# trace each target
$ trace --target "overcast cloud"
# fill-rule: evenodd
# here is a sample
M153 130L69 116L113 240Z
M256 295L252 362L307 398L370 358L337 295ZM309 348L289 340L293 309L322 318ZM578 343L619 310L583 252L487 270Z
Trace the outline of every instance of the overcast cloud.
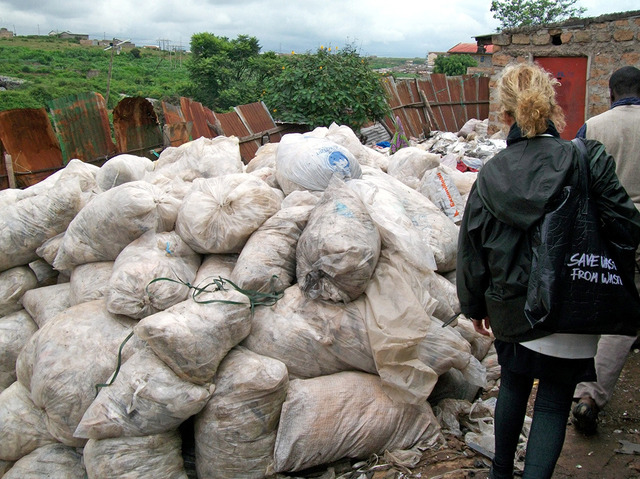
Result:
M491 0L265 0L138 0L134 2L125 0L0 0L0 27L5 27L19 35L48 34L51 30L87 34L94 39L129 39L138 46L168 44L189 48L191 36L196 33L206 32L231 38L244 34L257 37L263 51L290 52L314 51L321 46L342 48L346 45L355 45L361 55L401 57L424 57L430 52L443 52L460 42L474 42L473 37L494 32L499 24L489 11ZM577 4L587 8L586 17L639 9L637 0L580 0Z

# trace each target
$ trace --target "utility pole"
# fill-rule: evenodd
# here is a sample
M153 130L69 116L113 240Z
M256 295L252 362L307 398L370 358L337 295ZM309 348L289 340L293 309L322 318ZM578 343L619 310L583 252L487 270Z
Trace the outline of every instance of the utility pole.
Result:
M113 38L110 48L111 48L111 52L110 59L108 74L107 84L106 95L106 99L107 111L108 109L108 103L110 91L110 85L112 74L112 69L113 61L115 46L115 38Z

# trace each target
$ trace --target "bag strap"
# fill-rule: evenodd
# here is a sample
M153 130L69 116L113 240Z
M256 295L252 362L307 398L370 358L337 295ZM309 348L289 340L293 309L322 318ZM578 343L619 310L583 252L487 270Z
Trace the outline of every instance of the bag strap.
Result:
M578 152L578 160L579 186L586 196L589 196L590 182L590 177L589 164L587 160L588 152L582 138L574 138L571 142Z

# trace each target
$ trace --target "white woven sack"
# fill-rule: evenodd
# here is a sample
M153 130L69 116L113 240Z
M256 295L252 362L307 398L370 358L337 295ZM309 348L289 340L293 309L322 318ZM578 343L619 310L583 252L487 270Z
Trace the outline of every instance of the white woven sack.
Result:
M53 436L48 432L46 422L46 413L41 409L35 406L29 395L29 391L19 382L15 382L0 394L0 436L2 440L0 444L0 460L15 461L44 445L57 442Z
M231 350L222 363L216 375L216 390L205 407L195 418L196 469L199 477L215 477L221 479L261 479L267 475L267 470L273 461L273 454L281 408L287 393L288 384L287 367L280 361L256 354L240 347Z
M166 192L161 188L142 181L133 181L110 189L96 196L86 207L82 209L69 225L64 236L60 249L53 263L55 269L64 270L82 264L99 261L114 261L119 253L129 244L147 231L152 230L160 232L173 230L179 203L177 199Z
M296 251L296 269L297 281L305 295L313 299L317 298L347 302L354 300L363 293L376 266L381 248L380 234L361 199L342 181L335 177L324 193L320 201L312 211L306 226L299 239Z
M0 272L0 317L23 309L21 302L23 295L29 290L37 287L37 279L33 271L27 266L19 266Z
M38 327L42 327L47 322L58 314L71 306L70 299L70 283L61 283L32 289L25 292L21 300L22 305L29 314Z
M213 253L223 254L240 252L250 235L280 208L282 198L261 179L249 174L234 174L221 177L194 180L192 190L185 198L179 210L175 230L195 251L202 254Z
M219 365L229 350L238 344L249 334L251 326L251 312L249 300L246 296L235 291L227 285L230 290L217 292L199 296L204 301L218 301L201 304L188 299L166 310L143 319L135 326L134 331L139 338L147 342L150 347L180 378L198 384L207 384L212 381Z
M160 175L175 179L180 179L184 181L193 181L197 178L208 178L240 173L244 170L239 147L239 141L237 137L218 136L213 139L202 137L174 148L169 148L163 151L155 163L154 173L149 176Z
M251 332L242 345L259 354L278 359L286 364L290 375L296 378L311 378L348 370L358 370L373 373L377 373L365 324L356 305L360 299L347 304L336 302L310 299L303 295L298 285L293 285L285 290L283 297L273 306L257 308L253 317Z
M25 310L21 310L2 317L0 317L0 351L3 351L0 355L0 392L11 385L17 379L16 372L16 362L20 353L27 343L30 337L37 331L38 327L29 314Z
M313 206L306 205L282 209L268 219L249 237L238 258L230 279L241 288L267 293L283 291L295 282L296 274L296 249L300 236L306 225Z
M184 421L201 410L209 399L214 388L199 386L178 378L172 370L147 347L142 347L122 365L116 378L110 386L101 388L97 396L86 410L75 431L75 437L80 438L100 439L120 437L145 436L167 432L174 430Z
M420 147L411 146L400 149L389 157L389 162L387 168L387 173L413 189L417 188L421 179L427 170L437 167L440 163L440 155L426 151Z
M279 144L276 157L276 177L282 189L287 195L296 190L325 191L333 175L345 180L361 177L361 171L359 163L350 151L345 147L323 137L326 133L320 137L314 134L307 134L291 133L283 136Z
M72 436L85 411L94 400L96 393L96 384L105 383L116 368L119 348L133 327L135 321L126 317L113 315L106 311L104 301L99 300L74 306L56 316L35 333L20 354L17 364L18 379L30 390L33 402L47 413L47 426L50 432L58 441L73 447L83 446L85 441ZM134 351L130 341L123 350L123 361ZM29 354L32 358L22 358ZM28 369L21 372L20 367Z
M93 439L89 440L83 450L83 461L87 471L87 479L104 479L108 478L129 479L151 478L164 479L187 479L181 452L182 441L180 435L176 430L165 433L139 437L122 437L97 440Z
M70 284L69 301L72 306L81 303L103 298L107 295L109 288L109 282L113 269L114 261L103 261L99 262L94 262L76 266L72 271L70 277Z
M163 310L186 299L189 293L189 286L195 278L201 259L175 232L162 232L148 231L125 247L115 260L106 298L107 310L114 314L120 314L139 319Z
M103 191L125 183L144 179L146 173L154 170L154 163L150 159L140 156L128 154L121 154L107 160L96 173L96 182L99 188Z
M44 445L18 460L1 478L6 479L54 478L77 479L85 479L85 469L82 463L82 454L74 448L59 443Z
M465 203L456 186L452 178L442 165L425 172L417 188L417 190L432 201L450 219L457 224L461 223L464 210Z
M276 472L297 471L346 458L368 459L372 454L382 455L386 450L407 449L419 443L432 445L441 439L440 427L427 401L417 406L394 402L384 393L378 376L357 372L342 372L337 374L310 379L298 379L290 382L287 398L283 405L274 453L274 466Z

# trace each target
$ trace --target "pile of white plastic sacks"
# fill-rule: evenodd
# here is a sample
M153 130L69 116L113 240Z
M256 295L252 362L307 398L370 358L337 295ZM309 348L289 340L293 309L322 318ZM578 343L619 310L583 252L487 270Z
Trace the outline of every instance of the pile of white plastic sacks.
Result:
M130 155L115 156L99 168L74 159L62 170L29 189L0 191L0 477L187 478L181 446L187 429L195 446L195 469L199 478L258 478L292 473L346 458L366 458L373 454L437 446L442 440L441 425L432 408L438 398L473 395L487 381L484 359L492 342L476 334L464 317L445 327L444 323L458 311L454 282L459 222L475 175L442 165L442 156L415 144L388 156L360 144L350 128L334 125L305 134L286 134L280 143L264 145L247 165L242 164L237 137L202 138L164 151L156 161Z

